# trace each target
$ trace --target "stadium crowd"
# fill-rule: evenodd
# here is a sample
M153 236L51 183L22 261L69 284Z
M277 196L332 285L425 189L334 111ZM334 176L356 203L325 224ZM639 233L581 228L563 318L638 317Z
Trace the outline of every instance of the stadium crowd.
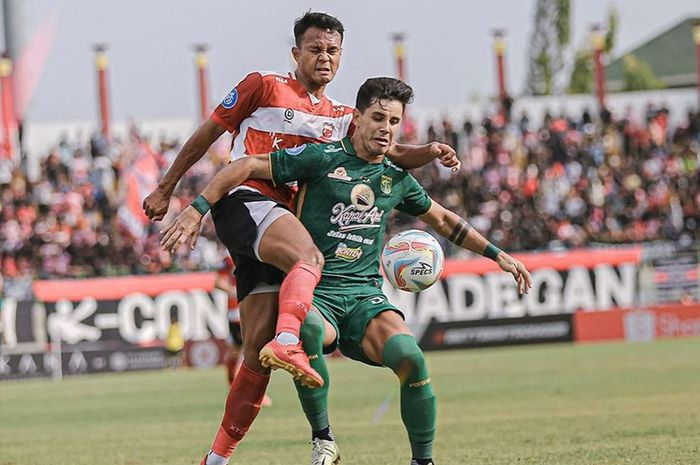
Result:
M478 123L467 120L458 128L446 117L438 126L430 125L421 140L441 140L455 147L463 161L462 174L456 177L435 163L413 172L426 189L449 208L470 219L471 224L505 249L515 251L584 246L599 243L626 243L665 239L697 240L700 217L700 125L698 113L688 113L685 123L669 129L667 109L650 107L642 121L606 114L601 121L586 112L577 119L548 116L538 125L524 114L505 125L499 116L487 117ZM177 260L159 249L158 225L134 225L135 207L124 216L130 185L126 180L136 161L146 159L156 168L149 179L144 172L136 173L142 198L177 154L180 142L163 140L154 149L133 129L127 137L107 142L98 136L71 144L65 137L42 161L39 178L30 183L19 167L0 159L0 267L7 291L21 294L31 279L136 274L211 269L219 264L225 250L217 243L211 222L207 222L196 249L191 253L181 251ZM190 203L227 156L211 153L191 169L177 189L166 221ZM388 233L421 225L414 219L398 214ZM456 253L445 243L448 253Z

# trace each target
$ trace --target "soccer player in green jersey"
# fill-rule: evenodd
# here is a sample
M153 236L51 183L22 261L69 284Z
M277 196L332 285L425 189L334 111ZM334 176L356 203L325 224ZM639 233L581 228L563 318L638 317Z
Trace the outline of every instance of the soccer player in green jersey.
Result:
M398 132L406 104L412 100L413 90L401 81L391 78L374 78L366 81L359 90L353 119L356 129L353 135L335 143L308 145L260 156L249 157L234 162L219 172L201 194L209 204L216 202L232 188L249 178L270 179L277 183L299 181L302 187L296 202L296 215L309 232L325 260L322 277L314 293L313 305L316 311L309 313L301 329L302 341L313 367L325 378L323 386L315 390L297 384L300 400L311 427L313 440L312 465L329 465L338 463L340 456L329 424L327 407L328 371L322 353L337 347L349 358L371 365L389 367L398 376L401 386L401 413L408 435L412 453L412 465L432 465L432 446L435 433L436 403L423 353L404 321L401 311L391 304L381 290L382 278L379 269L379 260L385 228L391 210L396 209L414 215L457 245L495 260L501 269L512 274L517 281L519 292L524 293L531 288L531 276L522 263L493 245L461 218L431 198L411 175L384 158ZM172 223L164 229L163 246L168 249L198 236L202 213L189 207Z

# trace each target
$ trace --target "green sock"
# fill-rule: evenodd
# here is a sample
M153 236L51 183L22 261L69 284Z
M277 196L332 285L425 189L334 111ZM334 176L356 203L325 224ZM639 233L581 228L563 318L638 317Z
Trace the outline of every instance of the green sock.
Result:
M399 378L401 385L401 416L407 431L411 447L413 459L426 459L432 457L432 447L435 435L436 423L436 403L424 357L413 336L400 334L392 337L387 341L383 350L383 364L394 371Z
M322 317L315 312L309 312L300 330L300 337L305 351L309 357L311 366L322 376L324 383L322 387L311 389L295 381L296 389L304 412L313 431L322 430L330 426L328 416L328 393L330 381L327 366L323 354L324 322Z

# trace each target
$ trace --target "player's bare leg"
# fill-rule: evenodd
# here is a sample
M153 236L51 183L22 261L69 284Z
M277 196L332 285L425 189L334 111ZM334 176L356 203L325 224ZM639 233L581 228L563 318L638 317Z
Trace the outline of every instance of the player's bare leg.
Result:
M323 379L311 366L299 340L299 333L301 325L309 311L313 297L313 292L320 279L324 259L322 255L313 242L309 234L297 218L290 214L285 214L276 219L265 231L259 243L258 254L262 261L278 268L287 273L279 291L279 314L275 331L275 338L263 347L259 354L262 365L274 368L281 368L289 372L304 385L314 388L323 385Z
M269 380L270 369L262 366L258 358L258 352L274 335L278 296L277 293L249 294L240 303L242 337L243 341L243 362L230 387L226 402L224 416L209 453L202 461L202 465L224 465L246 433L260 410Z
M392 311L385 311L373 318L368 325L362 343L362 349L371 360L392 369L399 379L401 392L401 415L408 434L412 452L412 465L434 465L432 458L432 446L435 434L436 403L424 357L415 339L399 314Z

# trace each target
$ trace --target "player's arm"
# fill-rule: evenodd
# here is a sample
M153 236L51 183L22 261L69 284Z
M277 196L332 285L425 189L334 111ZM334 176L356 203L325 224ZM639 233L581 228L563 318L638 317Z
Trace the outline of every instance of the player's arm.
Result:
M527 293L532 286L532 278L525 266L518 260L493 245L465 220L455 213L448 210L433 199L431 205L426 213L417 217L431 226L434 230L454 244L460 247L485 256L495 261L503 271L511 273L518 283L518 289L521 294Z
M170 198L178 182L182 177L196 162L200 160L209 148L221 135L226 130L211 119L207 119L195 132L182 147L175 160L159 183L155 190L146 197L143 202L143 208L147 216L154 221L160 221L167 212Z
M199 232L202 219L211 206L222 198L232 189L239 186L248 179L272 179L271 175L269 155L258 155L256 156L248 156L235 160L218 172L192 204L182 211L178 217L160 232L163 236L160 243L163 248L173 252L182 244L191 238L190 245L191 250L195 247Z
M189 138L180 151L175 160L155 190L144 199L143 208L147 216L155 221L162 219L167 212L170 197L180 179L206 152L209 148L221 135L225 130L235 134L244 119L251 115L260 103L263 93L263 83L261 73L251 73L242 80L226 97L216 108L209 119Z
M448 145L436 142L433 142L423 145L394 144L388 154L394 163L404 169L411 169L423 166L431 162L437 158L443 166L451 168L454 173L459 170L461 163L458 158L454 149Z

